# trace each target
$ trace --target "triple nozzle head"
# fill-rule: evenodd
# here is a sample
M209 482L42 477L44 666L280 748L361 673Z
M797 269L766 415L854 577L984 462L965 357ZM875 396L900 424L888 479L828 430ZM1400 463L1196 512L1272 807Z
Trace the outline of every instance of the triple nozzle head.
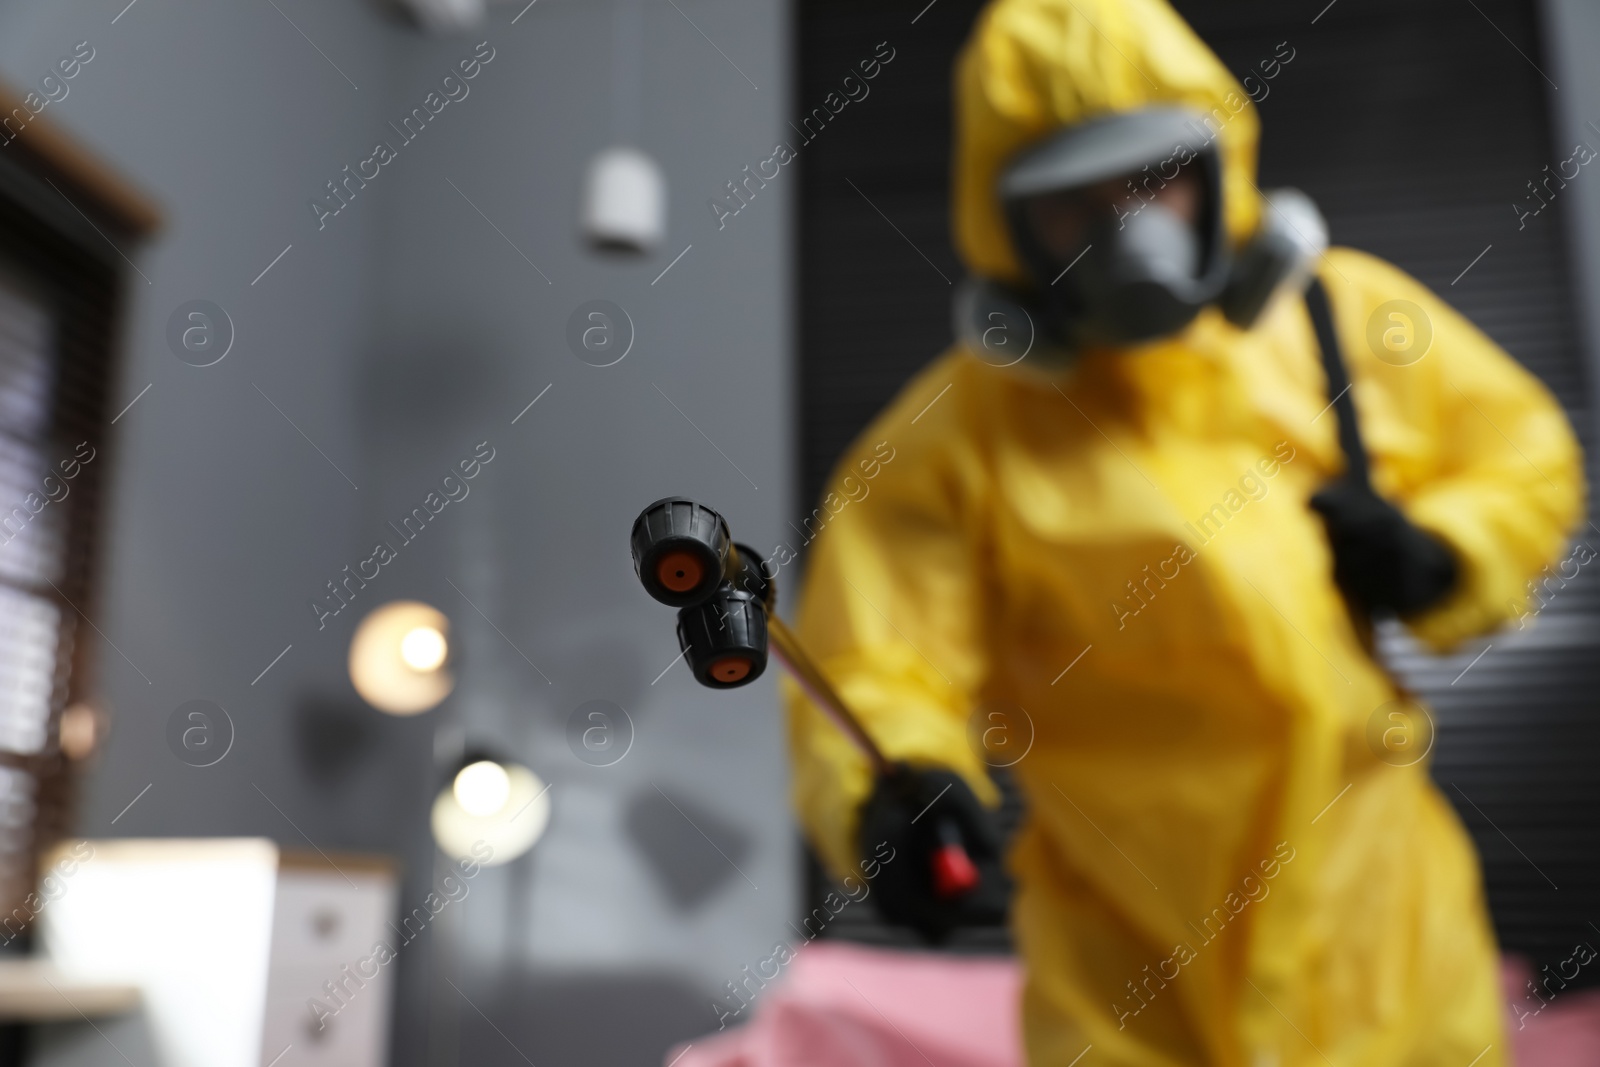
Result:
M733 543L726 521L716 511L684 497L668 497L650 504L635 520L629 539L634 568L647 593L662 603L679 609L678 637L696 679L711 688L732 688L753 682L767 666L767 615L776 589L762 570L757 554Z

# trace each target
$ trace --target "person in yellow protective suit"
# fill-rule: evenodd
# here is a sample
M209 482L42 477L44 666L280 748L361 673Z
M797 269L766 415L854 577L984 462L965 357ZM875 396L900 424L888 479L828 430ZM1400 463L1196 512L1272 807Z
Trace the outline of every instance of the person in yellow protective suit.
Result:
M986 804L997 800L971 726L989 708L1009 712L1029 817L1007 863L1018 884L1011 919L1027 975L1022 1013L1029 1061L1037 1066L1500 1067L1509 1062L1496 981L1496 951L1472 843L1422 762L1392 750L1388 730L1424 732L1417 715L1392 717L1404 693L1374 657L1357 579L1342 592L1334 573L1362 569L1362 552L1338 548L1361 523L1336 505L1347 463L1312 317L1297 291L1242 329L1209 305L1169 335L1127 344L1079 337L1071 361L1009 367L964 341L922 371L842 459L836 480L870 471L869 492L834 506L811 551L797 624L803 641L891 758L931 773L946 770ZM1559 555L1582 509L1581 461L1570 428L1548 392L1454 309L1398 269L1361 252L1336 247L1315 260L1371 462L1371 508L1384 512L1396 541L1444 548L1449 573L1425 595L1391 602L1418 638L1443 650L1520 612L1528 580ZM960 252L977 278L1049 291L1030 270L998 187L1021 154L1067 128L1160 105L1195 109L1215 142L1224 240L1238 250L1271 213L1253 181L1259 119L1232 76L1163 0L997 0L982 13L957 67L954 226ZM796 804L811 840L836 873L856 869L873 780L864 757L795 689L787 691Z

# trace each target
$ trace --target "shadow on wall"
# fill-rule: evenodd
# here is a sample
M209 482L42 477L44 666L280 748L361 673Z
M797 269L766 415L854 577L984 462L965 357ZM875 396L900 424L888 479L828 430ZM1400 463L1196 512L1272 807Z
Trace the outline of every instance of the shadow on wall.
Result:
M747 857L753 845L748 835L706 806L682 795L674 796L653 787L639 792L628 804L626 819L627 834L650 868L675 909L683 914L695 910L737 874L738 864Z
M361 360L361 422L369 438L382 448L396 442L439 440L441 427L455 426L466 436L503 423L496 400L512 385L513 369L491 355L493 348L479 326L469 321L450 322L446 319L411 337L405 346L371 353ZM428 434L418 434L419 427L428 427Z
M296 753L308 776L323 787L334 787L348 779L355 767L379 755L379 729L382 725L369 707L350 701L337 701L318 696L306 696L295 702L291 718Z

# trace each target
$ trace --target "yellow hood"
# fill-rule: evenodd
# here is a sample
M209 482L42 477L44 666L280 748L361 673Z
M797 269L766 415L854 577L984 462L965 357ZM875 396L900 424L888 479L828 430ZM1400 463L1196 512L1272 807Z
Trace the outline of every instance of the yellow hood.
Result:
M1020 150L1058 129L1099 115L1124 112L1155 104L1183 104L1208 114L1207 126L1218 140L1223 170L1225 218L1229 234L1238 242L1254 229L1261 209L1255 182L1259 121L1252 102L1237 81L1165 0L998 0L983 11L956 65L953 224L958 250L972 273L1004 281L1020 282L1024 275L1009 237L995 188L999 172Z

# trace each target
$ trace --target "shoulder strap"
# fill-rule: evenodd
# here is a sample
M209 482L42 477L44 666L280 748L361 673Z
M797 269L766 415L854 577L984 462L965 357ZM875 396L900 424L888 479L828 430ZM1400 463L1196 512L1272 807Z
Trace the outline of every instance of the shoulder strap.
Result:
M1331 406L1337 414L1339 442L1346 461L1347 476L1364 484L1369 483L1369 464L1350 390L1350 382L1337 335L1335 331L1328 296L1320 280L1313 276L1305 296L1319 346Z

